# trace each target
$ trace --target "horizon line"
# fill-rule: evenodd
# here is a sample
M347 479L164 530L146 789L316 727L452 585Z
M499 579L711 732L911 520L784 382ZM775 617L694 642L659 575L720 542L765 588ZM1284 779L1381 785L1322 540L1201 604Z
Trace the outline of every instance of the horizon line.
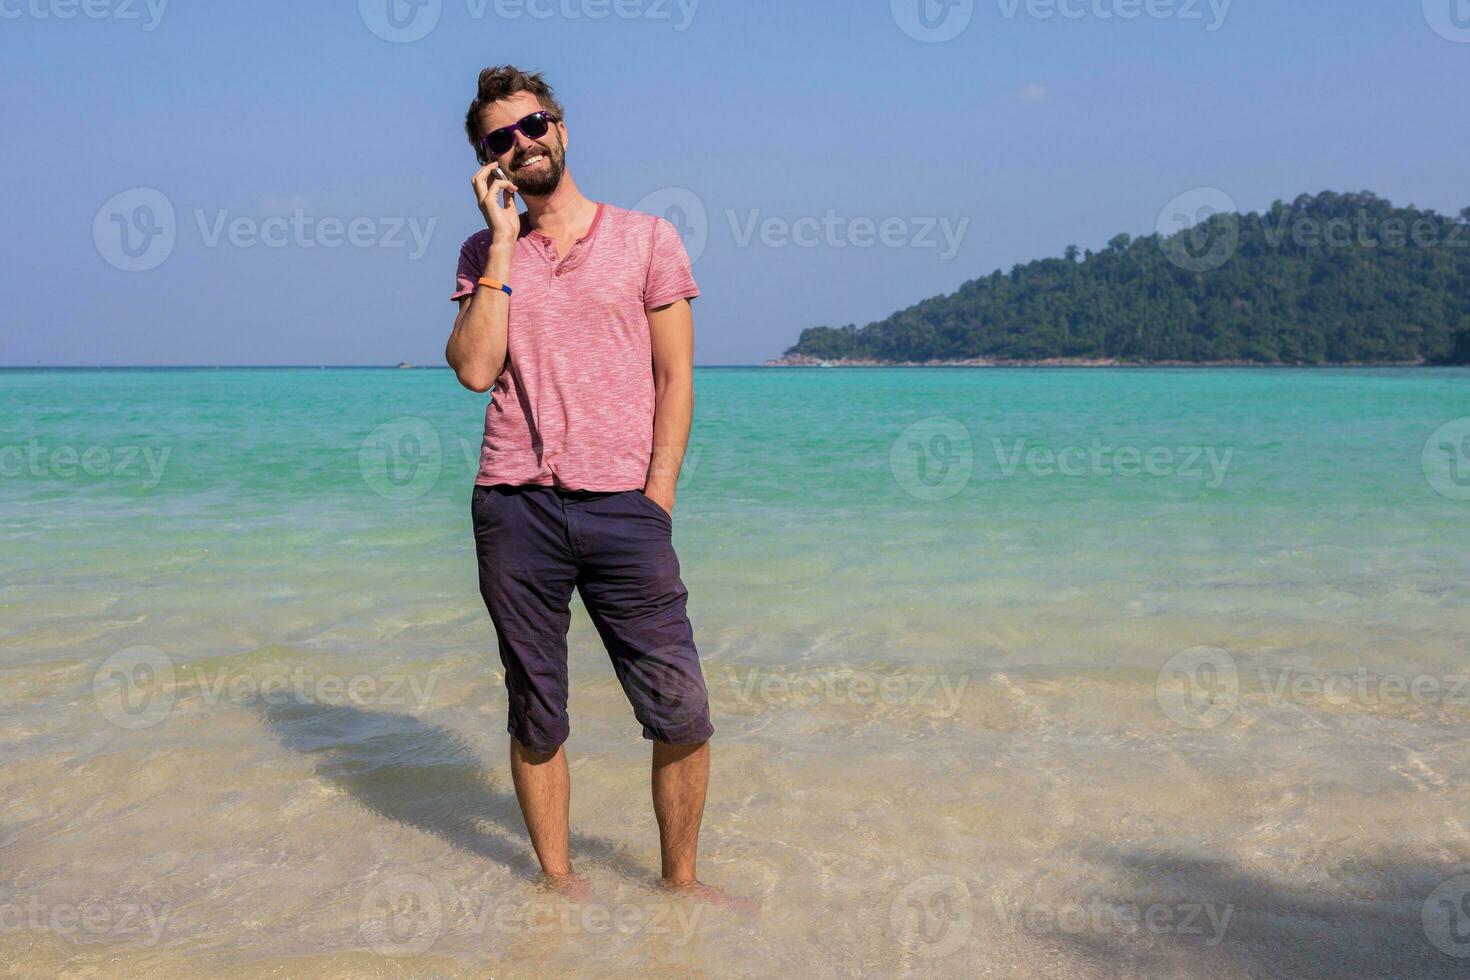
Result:
M203 370L246 369L280 370L285 369L314 370L359 369L368 370L452 370L448 365L413 365L403 366L391 364L322 364L308 363L286 364L107 364L93 365L71 364L36 364L30 365L0 364L0 370ZM761 367L765 364L755 362L727 364L694 364L694 368L718 368Z

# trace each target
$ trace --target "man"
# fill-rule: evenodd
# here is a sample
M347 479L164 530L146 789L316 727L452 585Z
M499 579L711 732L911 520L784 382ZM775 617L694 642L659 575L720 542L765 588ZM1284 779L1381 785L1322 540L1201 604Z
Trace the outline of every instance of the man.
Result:
M460 305L445 355L461 383L478 392L492 391L472 506L481 593L496 629L509 699L510 760L516 792L542 872L561 886L575 882L568 852L569 819L567 637L572 589L579 592L652 749L652 794L661 840L663 882L673 887L703 890L696 877L696 851L708 779L710 724L707 698L671 538L676 485L693 414L691 300L699 295L678 232L664 219L593 201L582 195L565 164L569 139L564 112L541 75L505 66L483 70L465 124L481 165L471 183L488 228L470 237L462 248L454 297ZM513 194L522 196L527 212L517 215Z

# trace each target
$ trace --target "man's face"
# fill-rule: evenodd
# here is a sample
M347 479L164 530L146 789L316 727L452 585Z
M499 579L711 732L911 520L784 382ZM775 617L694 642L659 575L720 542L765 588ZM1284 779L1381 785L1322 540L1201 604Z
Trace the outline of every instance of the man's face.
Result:
M547 196L556 189L565 171L565 126L557 120L540 140L532 140L519 130L514 132L515 144L505 153L492 157L492 162L499 163L523 196ZM482 110L479 117L481 135L516 123L527 115L543 110L539 100L529 92L519 92Z

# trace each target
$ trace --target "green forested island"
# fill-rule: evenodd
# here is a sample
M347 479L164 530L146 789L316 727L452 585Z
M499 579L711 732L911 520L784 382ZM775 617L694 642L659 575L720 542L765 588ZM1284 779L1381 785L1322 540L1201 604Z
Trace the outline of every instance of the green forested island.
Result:
M1069 247L1064 257L1034 261L966 282L953 294L930 298L867 326L811 327L773 364L1080 361L1299 364L1401 363L1470 364L1470 207L1455 218L1412 207L1399 208L1372 193L1323 193L1275 203L1266 213L1208 215L1192 227L1169 236L1117 236L1099 253Z

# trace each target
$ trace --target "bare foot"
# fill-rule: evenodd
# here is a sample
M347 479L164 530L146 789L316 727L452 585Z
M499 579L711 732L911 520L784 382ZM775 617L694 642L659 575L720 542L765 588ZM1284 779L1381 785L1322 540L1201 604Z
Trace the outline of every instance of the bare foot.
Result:
M592 883L584 877L574 872L555 873L541 872L540 881L545 887L575 901L586 901L592 898L594 891Z
M665 890L692 898L745 915L752 915L759 911L762 903L759 899L731 895L722 888L705 884L696 880L678 881L661 878L660 887Z

